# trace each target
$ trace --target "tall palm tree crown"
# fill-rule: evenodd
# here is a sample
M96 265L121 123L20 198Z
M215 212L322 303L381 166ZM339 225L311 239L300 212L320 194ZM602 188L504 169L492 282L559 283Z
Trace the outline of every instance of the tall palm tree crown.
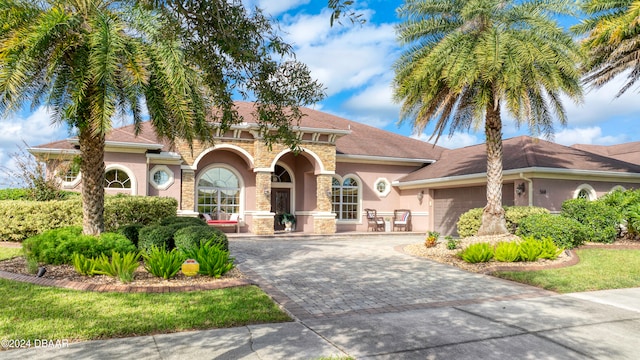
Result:
M448 126L450 135L457 131L480 127L484 123L487 151L487 200L479 235L507 233L502 206L502 113L505 109L518 126L525 125L535 135L551 135L555 120L564 125L568 121L559 95L564 94L578 102L581 98L580 74L576 65L580 60L579 48L568 34L551 17L558 15L570 15L574 10L566 0L515 1L493 0L408 0L398 10L400 17L406 19L397 29L399 41L408 48L395 64L394 99L402 103L400 120L413 122L415 132L422 132L429 124L434 126L432 138L437 141Z
M81 154L83 213L83 229L86 234L98 234L103 231L104 181L104 158L105 136L111 128L114 115L131 115L138 131L142 120L144 99L158 137L168 139L183 138L189 141L196 139L206 141L211 138L212 130L206 119L205 110L211 104L206 89L200 82L201 74L185 59L178 39L171 37L159 13L139 7L133 3L102 0L40 1L0 0L0 113L4 115L17 110L24 104L30 104L34 108L43 104L48 106L53 122L67 124L77 132Z
M640 55L640 0L585 0L580 2L581 9L588 17L579 24L571 29L577 33L585 36L581 41L582 48L587 52L588 58L583 65L583 69L586 73L584 81L596 88L603 86L617 76L626 72L627 80L615 96L620 96L637 82L640 77L640 63L638 59Z

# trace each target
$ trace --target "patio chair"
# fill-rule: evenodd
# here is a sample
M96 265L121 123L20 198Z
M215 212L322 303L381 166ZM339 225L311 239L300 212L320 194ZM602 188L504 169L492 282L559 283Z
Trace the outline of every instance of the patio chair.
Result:
M405 231L412 231L411 215L411 211L407 209L395 209L393 219L392 221L393 231L397 229Z
M383 218L378 216L377 215L377 211L374 209L364 209L366 213L368 225L368 229L367 230L371 229L374 231L384 231L385 227L385 223Z

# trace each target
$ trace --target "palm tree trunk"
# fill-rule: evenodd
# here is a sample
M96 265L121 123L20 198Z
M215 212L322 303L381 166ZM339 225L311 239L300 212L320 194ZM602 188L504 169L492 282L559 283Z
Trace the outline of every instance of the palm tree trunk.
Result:
M487 204L484 208L482 218L482 222L477 235L499 235L508 233L504 213L502 206L502 182L503 168L502 164L503 156L502 133L501 134L502 126L499 105L494 107L493 103L487 107L485 123L485 129L487 156Z
M91 130L86 127L81 127L79 134L79 140L82 159L81 165L82 181L83 222L83 233L89 235L98 235L102 233L104 229L104 173L105 171L104 158L105 136L101 135L96 136L91 133Z

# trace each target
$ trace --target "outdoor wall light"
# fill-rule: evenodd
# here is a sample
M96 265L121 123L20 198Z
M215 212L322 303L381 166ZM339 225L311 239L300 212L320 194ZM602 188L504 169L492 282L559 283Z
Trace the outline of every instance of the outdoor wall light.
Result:
M271 192L270 188L264 188L263 193L264 191L264 195L268 197L269 195L270 197Z
M525 189L525 183L520 183L516 188L516 194L518 195L522 195L524 193Z
M420 203L421 203L424 197L424 190L421 190L421 191L417 193L417 198Z
M539 190L540 194L546 195L545 194L547 193L546 189L541 189Z
M327 190L325 194L326 194L327 197L331 198L332 194L332 191L331 190Z

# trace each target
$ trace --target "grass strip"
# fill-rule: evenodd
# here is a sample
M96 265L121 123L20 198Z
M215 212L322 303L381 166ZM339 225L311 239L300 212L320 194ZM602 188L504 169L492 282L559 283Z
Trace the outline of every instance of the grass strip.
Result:
M573 266L557 269L533 271L519 271L497 272L492 275L502 278L531 285L560 293L580 292L623 288L640 287L640 250L598 249L581 249L576 251L580 259L579 263Z
M202 329L222 328L264 323L270 323L290 321L289 317L259 288L254 286L239 287L208 291L173 293L103 293L79 291L42 286L0 279L0 309L0 339L63 339L74 341L134 336Z
M0 246L0 261L10 259L19 256L23 255L22 250L22 248L6 247L4 247Z

